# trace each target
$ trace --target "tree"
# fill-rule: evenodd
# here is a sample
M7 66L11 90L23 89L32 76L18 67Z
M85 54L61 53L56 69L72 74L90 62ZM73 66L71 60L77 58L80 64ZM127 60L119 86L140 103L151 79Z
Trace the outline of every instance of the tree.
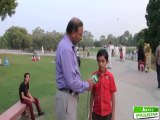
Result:
M128 46L133 46L131 45L132 41L132 34L127 30L126 30L123 35L120 36L120 43Z
M32 46L34 49L38 49L40 50L42 46L43 46L45 50L49 50L53 49L51 50L56 50L58 43L61 39L63 35L63 33L56 32L55 30L52 32L45 32L45 30L44 30L39 27L38 27L34 29L32 35L32 39L33 41Z
M143 47L144 43L144 42L146 38L146 30L148 29L144 28L146 29L143 29L134 35L133 39L132 43L133 41L133 45L134 43L138 48L141 44Z
M109 34L107 37L107 41L106 39L108 45L109 43L110 42L114 45L118 44L117 43L116 37L112 34Z
M8 43L6 39L2 36L1 38L0 36L0 48L3 49L7 48Z
M0 16L2 21L4 21L4 20L7 16L11 16L10 17L14 14L15 14L15 10L18 5L19 4L15 1L17 0L0 0Z
M102 46L106 45L107 42L105 38L105 35L101 35L99 40L100 42L100 46ZM96 45L98 43L99 44L97 41ZM94 44L95 44L95 43L94 42Z
M146 18L148 29L146 33L147 33L147 39L145 39L145 43L146 42L150 43L150 45L153 51L154 52L156 48L159 44L160 40L160 0L149 0L149 2L147 6L146 11L147 12L145 16Z
M26 48L30 48L32 40L30 36L28 34L26 29L24 28L13 26L7 30L4 35L4 37L7 41L10 48L13 49L20 49L25 50Z
M39 27L35 28L32 32L32 47L35 49L39 49L40 50L43 45L44 49L45 47L43 39L45 34L45 31Z
M93 46L94 42L93 37L94 37L91 32L90 32L86 30L83 32L83 37L81 43L80 41L79 46Z
M101 47L101 45L100 41L95 41L94 44L95 47Z

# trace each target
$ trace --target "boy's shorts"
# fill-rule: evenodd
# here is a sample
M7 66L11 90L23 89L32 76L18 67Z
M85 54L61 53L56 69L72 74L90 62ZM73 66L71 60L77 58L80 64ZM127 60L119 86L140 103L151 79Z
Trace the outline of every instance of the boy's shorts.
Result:
M92 120L111 120L112 116L112 113L108 114L110 115L102 116L97 114L93 112L92 115Z

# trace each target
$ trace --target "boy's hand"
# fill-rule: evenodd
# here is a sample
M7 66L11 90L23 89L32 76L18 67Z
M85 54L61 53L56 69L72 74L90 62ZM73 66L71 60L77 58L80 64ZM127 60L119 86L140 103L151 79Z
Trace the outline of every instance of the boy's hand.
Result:
M90 114L88 120L92 120L92 116Z
M89 84L89 88L86 90L91 91L93 87L93 82L91 78L87 80L88 84Z
M29 100L32 104L33 100L30 98L29 99Z
M111 119L111 120L115 120L115 116L113 115Z
M34 101L34 99L30 98L29 100L32 104Z

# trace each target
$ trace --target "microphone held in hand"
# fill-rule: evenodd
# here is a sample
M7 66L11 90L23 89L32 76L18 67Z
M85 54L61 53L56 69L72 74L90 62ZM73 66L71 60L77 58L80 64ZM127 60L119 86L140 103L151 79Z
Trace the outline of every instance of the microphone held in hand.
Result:
M95 85L98 81L98 76L99 75L95 74L94 75L93 74L91 78L93 82Z

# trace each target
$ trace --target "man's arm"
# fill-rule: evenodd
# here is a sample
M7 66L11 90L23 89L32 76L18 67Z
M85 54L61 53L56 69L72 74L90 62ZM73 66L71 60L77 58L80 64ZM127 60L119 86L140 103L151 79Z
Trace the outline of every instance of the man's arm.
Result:
M92 83L91 85L91 80L87 82L81 80L80 76L77 72L75 66L76 63L73 63L77 61L73 60L77 58L74 58L74 55L72 51L68 50L64 50L63 52L62 50L61 56L62 68L65 80L66 80L66 83L69 88L76 92L82 93L90 87L94 85Z

